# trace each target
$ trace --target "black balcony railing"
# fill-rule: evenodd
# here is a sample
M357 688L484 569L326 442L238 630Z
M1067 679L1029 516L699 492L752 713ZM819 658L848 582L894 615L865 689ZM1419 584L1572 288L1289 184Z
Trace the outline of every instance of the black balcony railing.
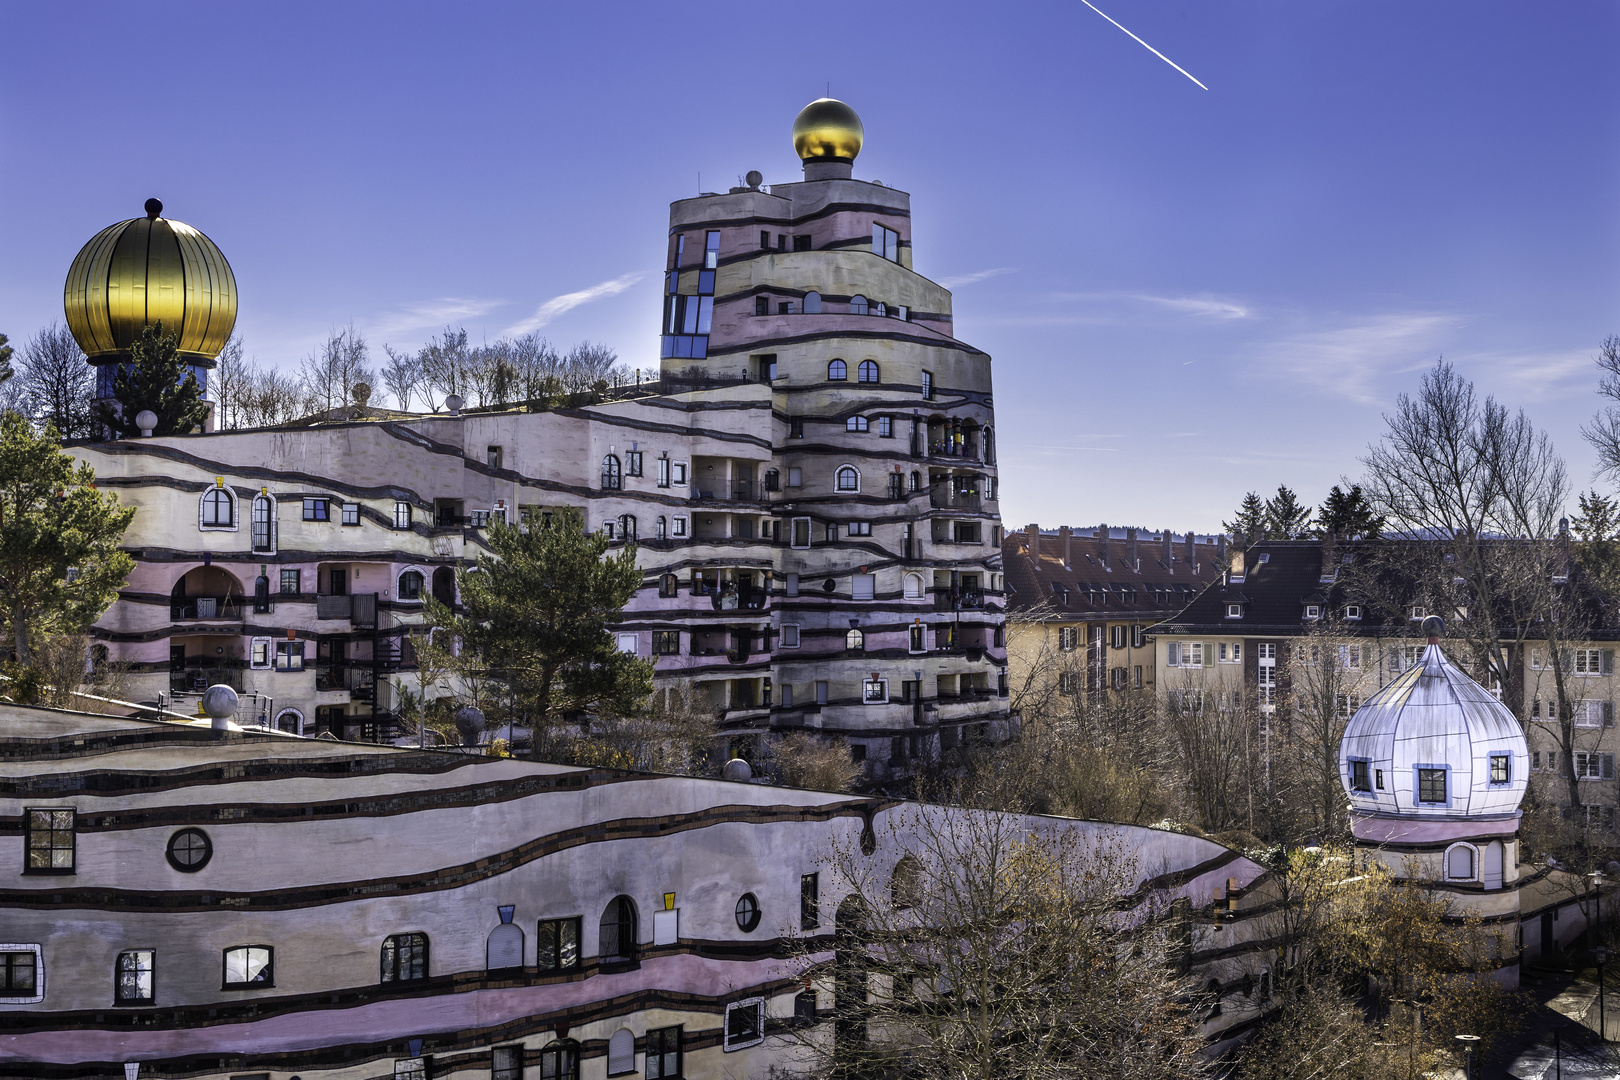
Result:
M188 596L171 600L171 619L176 620L236 620L242 617L242 596Z
M933 588L935 610L951 611L981 609L984 605L984 595L981 590L958 587Z
M239 668L200 666L188 666L182 670L170 670L170 691L180 693L202 692L210 686L218 684L228 685L240 692L243 688L243 675Z

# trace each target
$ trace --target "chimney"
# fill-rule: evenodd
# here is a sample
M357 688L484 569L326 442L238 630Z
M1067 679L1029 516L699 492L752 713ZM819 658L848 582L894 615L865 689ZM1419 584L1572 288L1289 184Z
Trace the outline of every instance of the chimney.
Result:
M1224 533L1218 536L1216 541L1217 551L1216 561L1218 565L1224 569L1228 564L1228 554L1227 539Z
M1185 548L1185 559L1192 573L1196 575L1198 571L1198 564L1195 546L1196 538L1194 532L1189 531L1186 535Z
M1040 555L1040 528L1038 524L1029 524L1026 529L1028 556L1035 564L1038 570Z
M1138 529L1130 526L1126 531L1127 557L1129 568L1134 572L1140 573L1140 562L1137 545Z
M1064 568L1068 571L1073 571L1072 548L1072 529L1066 525L1057 529L1062 551Z
M1174 570L1173 549L1173 539L1171 534L1168 530L1164 530L1161 535L1162 545L1162 555L1161 560L1166 572L1173 574Z
M1096 533L1100 541L1099 547L1101 564L1105 571L1111 571L1111 553L1110 532L1108 524L1102 523Z

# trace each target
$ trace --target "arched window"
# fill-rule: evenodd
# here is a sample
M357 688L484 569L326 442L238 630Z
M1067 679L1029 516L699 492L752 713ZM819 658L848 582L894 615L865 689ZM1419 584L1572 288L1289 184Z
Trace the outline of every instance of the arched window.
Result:
M780 490L780 472L776 469L772 468L765 471L764 476L764 490L768 492L775 492Z
M1474 880L1476 876L1476 853L1474 848L1467 844L1457 844L1447 850L1445 858L1446 877L1451 880Z
M803 313L821 313L822 309L822 301L820 293L815 291L811 291L806 293L803 299Z
M858 368L858 382L875 384L880 382L878 364L871 360L862 361Z
M851 297L849 304L850 313L858 315L867 315L869 311L869 307L867 299L863 295L857 294Z
M657 540L663 540L667 538L667 519L664 515L660 515L656 518L655 535Z
M202 497L201 510L201 525L205 527L218 528L229 528L235 524L233 496L225 489L217 486L206 491Z
M888 312L886 303L880 301L871 306L871 314L881 317L886 317Z
M428 938L424 933L415 932L388 936L381 947L381 982L420 980L428 977Z
M850 629L846 635L846 650L854 652L864 652L864 635L862 631L858 629Z
M833 359L828 366L828 381L845 381L847 378L847 366L843 360L839 359Z
M616 455L610 454L604 457L602 462L601 485L602 490L620 490L622 486L622 469L620 460Z
M607 1073L610 1077L635 1072L635 1036L628 1028L621 1028L610 1037L608 1048Z
M678 577L674 574L668 573L660 576L659 583L659 596L663 598L675 597L678 593Z
M863 433L869 431L869 423L867 418L863 416L851 416L846 419L846 431Z
M278 713L275 719L275 726L278 730L292 734L299 735L303 733L304 718L300 710L288 708Z
M915 574L909 574L904 577L903 594L906 599L916 599L923 597L923 585L922 578Z
M858 492L860 487L858 470L851 466L846 465L838 469L836 476L836 490L840 492Z
M398 582L398 599L402 601L420 601L425 580L424 576L420 571L408 570L400 575Z
M252 550L256 552L273 552L275 548L274 507L270 498L262 494L254 498L251 510L251 538Z
M634 515L624 514L618 520L618 535L620 539L629 542L634 542L637 538L637 520Z
M609 902L599 922L599 960L603 963L627 962L635 960L637 952L637 918L634 903L629 897L620 895Z
M540 1080L579 1080L579 1045L572 1040L558 1040L549 1044L540 1051Z
M919 472L915 471L911 472L910 490L915 492L921 489L921 480Z
M524 954L524 935L521 929L511 921L515 908L510 905L503 905L497 908L502 922L489 934L487 941L486 966L489 972L523 967Z
M897 909L911 908L917 905L921 900L922 871L921 864L913 855L907 854L901 858L896 865L891 878L891 890L893 906Z

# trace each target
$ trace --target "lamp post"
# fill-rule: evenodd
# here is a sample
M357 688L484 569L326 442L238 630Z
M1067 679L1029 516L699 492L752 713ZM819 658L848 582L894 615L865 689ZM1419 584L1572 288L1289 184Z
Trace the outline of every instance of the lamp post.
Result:
M1465 1056L1464 1075L1465 1080L1476 1080L1475 1071L1475 1048L1481 1037L1476 1035L1460 1034L1455 1036L1458 1041L1463 1043Z
M1592 950L1598 966L1599 984L1600 1028L1600 1041L1606 1041L1605 990L1604 966L1607 958L1608 950L1601 945Z

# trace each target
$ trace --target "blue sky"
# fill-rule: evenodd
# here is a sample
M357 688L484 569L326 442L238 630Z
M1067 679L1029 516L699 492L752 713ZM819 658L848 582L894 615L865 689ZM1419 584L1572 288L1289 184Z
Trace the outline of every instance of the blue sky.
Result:
M11 214L0 264L0 329L18 341L60 315L61 280L81 243L157 194L170 215L206 231L230 258L241 289L240 333L259 362L293 365L331 329L353 323L374 345L413 346L450 321L483 338L538 325L555 341L605 340L629 363L653 365L668 202L761 169L768 183L797 178L788 130L797 108L829 88L862 113L868 137L856 171L913 193L916 269L955 288L958 335L993 354L1006 522L1214 529L1247 490L1288 484L1316 503L1381 431L1380 415L1439 355L1549 429L1582 484L1592 464L1577 427L1598 405L1592 356L1604 335L1620 332L1620 6L1610 2L1099 2L1100 7L1208 85L1205 92L1082 5L895 4L769 9L757 5L37 4L0 0L0 189Z

